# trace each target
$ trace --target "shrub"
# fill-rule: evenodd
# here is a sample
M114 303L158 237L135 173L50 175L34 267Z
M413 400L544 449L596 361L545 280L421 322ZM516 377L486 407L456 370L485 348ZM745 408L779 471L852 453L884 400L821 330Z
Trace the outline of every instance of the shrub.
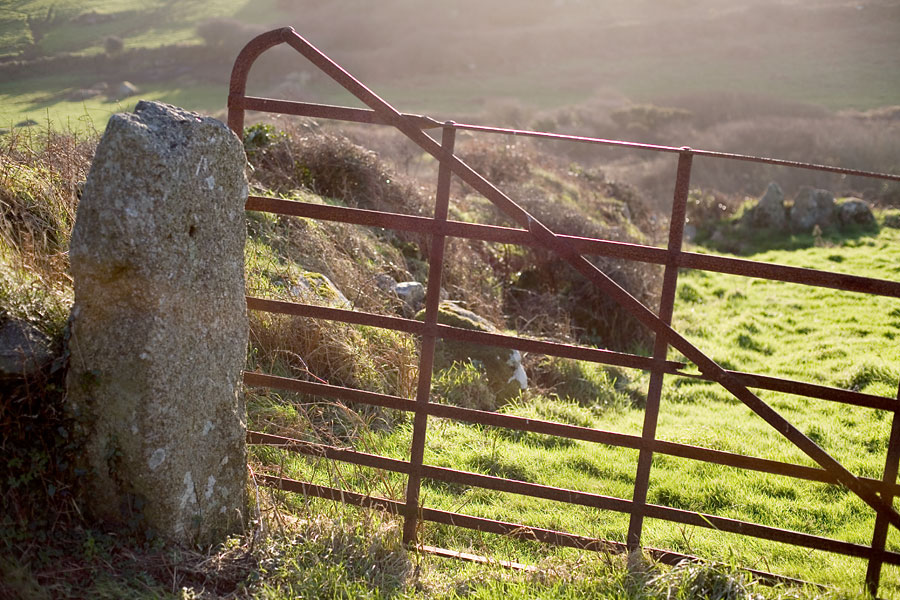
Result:
M124 42L120 37L116 36L109 36L104 39L104 50L106 54L113 55L120 53L124 48Z
M692 117L692 113L687 110L676 108L660 107L647 104L640 104L613 111L610 116L614 123L626 131L651 132L673 124L686 121Z
M448 368L438 371L434 377L432 389L434 395L437 400L461 407L492 411L497 409L497 400L494 392L488 383L487 376L483 368L471 361L461 363L453 362Z
M734 215L742 201L737 197L729 197L723 194L715 192L706 192L697 188L690 191L687 203L687 223L696 227L700 230L708 231L723 220Z
M491 182L499 186L521 183L527 179L531 172L531 164L534 158L521 144L493 144L481 142L467 145L462 156L465 162L476 171Z
M347 206L414 215L430 215L433 211L430 200L413 181L401 176L371 151L356 144L343 135L321 132L308 127L283 134L263 126L247 129L245 139L256 182L272 190L284 193L303 188ZM479 244L452 238L446 245L443 285L453 299L461 301L472 309L495 322L501 321L498 309L499 292ZM430 247L424 234L380 229L378 237L400 251L402 257L388 262L394 264L392 276L402 274L424 282ZM349 232L359 228L331 224L322 226Z

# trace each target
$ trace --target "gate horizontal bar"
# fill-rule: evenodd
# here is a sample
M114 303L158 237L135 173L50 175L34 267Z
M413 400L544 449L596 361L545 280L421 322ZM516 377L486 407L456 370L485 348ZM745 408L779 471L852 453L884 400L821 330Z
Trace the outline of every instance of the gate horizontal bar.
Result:
M740 520L653 504L646 504L645 516L667 521L711 529L865 559L876 558L888 564L900 565L900 553L874 550L872 547L796 531L773 527ZM472 486L508 493L629 514L632 509L632 501L609 496L503 478L442 467L423 465L423 476L435 480ZM319 456L329 459L401 473L408 473L411 466L408 462L337 447L318 444L250 431L247 442L278 447L310 456Z
M364 109L312 103L230 94L228 98L228 108L234 108L317 118L321 118L368 124L395 125L395 122L370 109ZM429 129L443 126L443 124L429 117L420 115L401 113L402 118L422 129Z
M444 339L498 347L588 361L622 367L648 370L661 367L673 375L687 365L679 362L666 361L661 364L647 357L601 349L545 341L520 338L513 336L478 331L437 324L432 334ZM422 335L428 332L426 325L420 321L357 311L318 306L309 304L266 299L247 296L247 309L297 316L338 321L359 325L380 327L417 335Z
M680 153L684 151L684 147L677 147L573 135L495 127L454 123L454 127L458 129L476 132L567 141L644 150L667 153ZM896 181L900 181L900 175L876 172L772 158L715 151L691 149L691 153L697 156L758 163L856 176Z
M332 398L344 401L414 412L416 407L414 401L400 397L320 383L305 381L292 378L270 375L264 373L243 371L243 383L250 387L259 387L270 388Z
M584 360L621 367L648 370L660 367L651 358L606 350L517 337L463 329L437 324L437 332L440 337L452 340L519 350L523 352L537 353L579 360ZM265 299L247 296L248 309L282 314L339 321L354 324L381 327L421 336L425 330L424 323L415 320L292 302ZM854 391L762 375L735 371L725 371L745 386L787 393L869 408L893 411L900 409L900 402L895 398L883 397ZM686 364L667 360L661 367L667 374L707 381L714 381L711 377L701 374L686 373L682 370Z
M435 509L422 508L422 518L433 522L522 539L594 551L603 551L619 554L626 552L627 547L625 543L573 535L569 533L492 520ZM293 493L317 497L360 507L380 510L397 515L403 506L401 502L290 479L257 473L256 478L260 485ZM644 551L654 559L665 564L675 565L685 560L702 564L715 564L695 556L644 546ZM789 583L807 585L804 581L753 569L742 569L769 583Z
M440 404L429 404L427 412L430 416L452 419L470 423L530 432L639 450L641 443L639 436L586 428L578 426ZM654 440L651 449L657 453L724 466L751 470L828 484L838 484L837 480L828 472L820 468L777 461L695 446L660 440ZM243 381L247 386L274 388L413 412L417 409L413 400L325 384L245 371ZM889 492L893 495L900 495L900 484L885 484L881 479L860 478L881 493Z
M774 264L722 256L685 252L675 254L676 264L680 267L847 291L900 298L900 282L864 277L848 274ZM363 209L318 204L250 195L245 206L250 210L406 231L431 233L435 231L433 219L427 217L374 211ZM598 255L663 265L671 259L668 250L651 246L565 235L557 235L560 239L570 244L582 255ZM525 245L531 247L543 247L527 230L507 227L452 221L447 222L441 233L450 236L489 242Z
M308 496L312 496L362 507L381 510L395 515L399 514L403 504L397 501L379 497L365 495L349 491L271 475L255 473L258 484L272 488Z
M400 473L409 473L409 461L388 458L383 456L360 452L350 449L304 441L255 431L247 431L247 443L280 448L309 456L338 460L352 464Z

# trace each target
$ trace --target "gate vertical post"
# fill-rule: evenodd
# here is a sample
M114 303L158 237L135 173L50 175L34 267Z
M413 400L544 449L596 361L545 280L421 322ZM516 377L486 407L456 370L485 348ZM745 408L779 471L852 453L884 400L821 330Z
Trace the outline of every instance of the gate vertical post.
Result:
M627 540L629 554L634 557L641 549L641 535L649 484L649 480L658 420L664 371L656 367L651 374L642 432L642 439L638 462ZM659 318L667 324L671 325L677 283L679 256L681 252L693 157L693 153L690 148L684 147L679 155L669 232L668 253L660 301ZM668 349L668 341L664 335L656 334L655 339L653 357L655 361L665 361Z
M896 484L900 462L900 417L899 408L894 411L885 464L881 497L889 504L893 503L893 488ZM883 561L880 557L873 557L869 561L866 576L866 584L868 592L873 598L877 596L880 580ZM883 515L877 515L875 523L872 544L873 551L879 552L885 550L889 523ZM900 404L900 385L898 385L897 399Z
M427 406L430 400L431 385L436 341L436 327L439 307L449 201L451 177L452 172L447 157L453 154L455 142L455 123L447 121L442 132L442 145L443 155L440 162L430 249L428 279L426 293L425 324L420 357L414 422L410 454L410 470L408 478L404 516L403 542L407 544L415 543L419 509L419 501L427 428Z

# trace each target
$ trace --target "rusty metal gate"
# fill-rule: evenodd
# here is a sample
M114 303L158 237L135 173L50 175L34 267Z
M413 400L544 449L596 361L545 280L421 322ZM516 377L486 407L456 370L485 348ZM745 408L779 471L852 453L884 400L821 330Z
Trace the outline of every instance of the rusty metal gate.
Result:
M693 157L697 156L734 161L746 161L896 181L900 176L726 153L436 121L427 117L398 112L293 30L284 27L258 36L243 49L234 63L228 100L228 125L241 136L247 110L393 126L439 162L436 202L432 218L251 196L246 209L428 234L430 238L429 265L424 322L312 305L248 297L248 309L387 328L422 338L416 398L410 399L253 372L243 374L246 386L280 389L412 412L414 416L412 444L408 461L251 432L249 443L273 445L298 452L407 475L405 502L282 478L259 476L263 484L298 493L389 511L404 517L404 541L416 548L416 525L423 520L587 550L626 552L640 550L645 517L724 531L868 560L866 586L876 596L883 564L900 565L900 552L885 550L889 526L900 527L900 515L893 507L900 461L900 398L886 397L757 374L730 371L717 364L670 326L679 269L695 269L900 298L899 282L682 251L682 243ZM678 154L678 161L667 249L556 234L454 155L455 134L461 130L549 139ZM652 357L454 328L437 322L444 249L448 237L539 247L554 252L656 334ZM439 338L646 370L651 373L642 433L636 436L430 402L435 344ZM655 453L846 487L876 512L871 546L647 503L652 457ZM629 500L426 465L423 460L429 416L593 442L639 450L633 498ZM671 346L699 369L699 378L720 384L819 465L812 467L659 440L655 438L664 376L684 376L683 364L665 360ZM422 478L451 482L629 514L627 544L429 508L419 503ZM776 391L889 412L892 422L882 479L857 477L748 388ZM250 67L263 52L286 43L370 108L361 109L246 96L246 83ZM644 306L584 257L589 254L664 265L664 276L658 313ZM450 182L454 174L519 224L519 229L448 220ZM697 558L666 550L643 548L657 559L668 563ZM425 133L433 128L442 130L440 143ZM752 571L765 579L779 578L774 574Z

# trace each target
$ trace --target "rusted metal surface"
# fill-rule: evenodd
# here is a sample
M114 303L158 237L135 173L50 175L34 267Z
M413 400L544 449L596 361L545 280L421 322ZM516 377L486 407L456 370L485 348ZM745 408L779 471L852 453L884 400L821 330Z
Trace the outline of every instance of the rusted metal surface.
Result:
M458 328L441 324L429 325L421 321L299 303L248 297L248 308L254 310L331 320L360 325L380 327L417 335L433 334L444 339L519 350L581 360L591 361L621 367L648 370L655 365L652 358L607 350L539 340L534 340L512 336ZM664 361L661 367L672 373L677 373L686 364L673 361Z
M572 135L475 125L459 124L458 129L476 132L566 141L667 153L682 153L685 148L671 146L630 142L625 141ZM795 161L731 153L693 149L692 153L697 156L757 163L794 168L889 180L900 181L900 175L876 172Z
M470 553L445 549L427 545L419 544L412 547L415 551L446 558L451 558L468 562L472 562L489 566L499 566L508 569L533 573L539 573L541 570L533 565L529 565L513 561L498 560Z
M897 493L894 485L897 481L898 473L900 469L900 414L895 412L893 416L883 476L883 483L889 488L883 489L881 493L886 502L892 503ZM872 597L877 597L878 590L880 582L882 566L885 561L881 557L877 556L868 562L866 580L867 589ZM884 550L886 545L889 522L881 515L877 515L874 529L872 545L873 552L880 552ZM900 384L898 384L897 398L900 402Z
M368 226L423 233L440 233L449 236L498 243L523 245L535 247L540 245L527 230L448 220L440 232L436 230L432 219L424 217L255 196L249 196L246 209ZM679 267L827 288L846 291L900 298L900 282L863 277L849 274L816 270L734 258L688 252L678 252L675 260ZM564 235L557 235L581 254L588 256L603 256L663 265L671 262L670 253L665 249L628 243Z
M767 526L739 520L652 504L640 508L640 514L659 519L732 533L860 558L876 558L880 561L895 565L900 564L900 554L860 544L855 544L809 534ZM503 478L442 467L419 465L420 477L488 489L604 510L635 514L634 502L613 497ZM415 466L403 461L345 449L253 433L253 443L267 444L311 456L318 456L362 466L409 474Z
M639 549L648 492L653 453L652 442L656 439L656 435L663 383L665 371L655 367L651 372L642 430L642 446L639 457L633 495L633 500L627 537L628 549L633 553ZM678 273L676 258L682 247L683 235L693 156L688 148L679 155L668 241L668 253L669 260L665 268L660 300L659 319L667 325L671 325L673 315ZM656 332L653 354L655 360L664 361L670 348L664 336Z
M403 535L404 543L411 544L415 543L418 519L419 503L428 414L428 407L431 396L431 384L437 338L437 326L445 245L445 235L435 232L431 237L428 278L425 305L424 330L420 352L419 372L416 401L416 408L410 454L410 470L407 484L405 517ZM434 215L435 228L439 229L448 220L451 174L446 164L440 163ZM455 131L450 123L443 130L442 147L447 153L452 154L455 142Z
M622 553L627 550L626 544L524 525L481 518L463 514L424 508L421 515L424 520L533 541L601 552ZM268 475L257 475L257 482L262 485L277 489L383 511L397 515L402 505L396 501L290 479ZM664 564L675 565L685 561L701 563L706 562L700 557L645 546L644 552L654 559ZM745 569L764 582L775 584L786 583L803 586L811 585L805 581L753 569ZM439 549L445 556L452 556L455 551Z
M414 412L413 440L409 462L253 434L253 443L270 443L307 454L407 474L405 501L370 498L352 492L266 476L264 484L404 515L404 540L414 547L417 522L421 519L577 548L617 552L639 549L644 517L661 519L868 559L867 587L876 595L882 563L899 564L900 554L884 550L889 525L900 527L900 515L893 508L900 451L900 426L896 417L899 400L807 383L724 369L670 327L679 267L900 298L900 282L881 280L688 252L681 249L685 207L693 157L750 162L897 181L900 176L844 168L728 153L539 132L438 122L426 116L400 113L288 27L260 35L244 48L235 63L229 95L229 127L241 134L245 109L392 126L440 162L435 217L429 218L255 197L248 198L247 209L431 234L431 249L425 322L249 297L248 308L392 329L421 337L420 377L415 400L254 373L245 373L245 383ZM453 154L453 136L456 130L551 139L676 154L680 157L667 249L563 235L552 231ZM656 334L653 358L447 327L436 322L443 249L446 236L541 247L555 253ZM452 339L647 370L652 373L642 436L634 436L433 403L429 399L435 340ZM646 503L653 452L847 487L876 512L876 523L871 546L863 545ZM423 456L429 416L446 418L630 448L640 452L632 501L424 465ZM663 379L666 375L707 379L724 387L819 465L809 467L658 440L655 433ZM626 544L420 507L419 488L423 477L631 514ZM895 412L883 480L857 477L752 392L753 387ZM285 42L366 105L368 110L245 96L250 66L265 50ZM584 257L596 254L666 266L659 314L649 310ZM521 227L517 229L446 220L451 173L485 197ZM664 360L670 346L683 354L700 373L684 373L685 365ZM443 142L439 144L423 130L443 127ZM660 560L684 559L686 555L656 550Z
M266 112L326 119L367 124L391 125L381 115L371 110L329 105L315 104L255 97L236 96L229 99L229 107ZM411 114L402 114L402 117L422 129L441 127L441 123L427 116Z
M638 436L498 413L465 408L449 405L430 403L427 409L429 415L468 423L528 432L638 450L642 447L642 439ZM834 477L823 469L656 439L652 443L653 452L680 458L706 462L718 465L762 472L815 482L834 484L838 483ZM396 409L412 412L416 409L415 401L398 397L312 382L245 371L244 384L250 387L260 387L292 391L320 397ZM900 495L900 485L870 478L862 479L883 494ZM256 432L251 432L250 443L258 443L255 438Z

